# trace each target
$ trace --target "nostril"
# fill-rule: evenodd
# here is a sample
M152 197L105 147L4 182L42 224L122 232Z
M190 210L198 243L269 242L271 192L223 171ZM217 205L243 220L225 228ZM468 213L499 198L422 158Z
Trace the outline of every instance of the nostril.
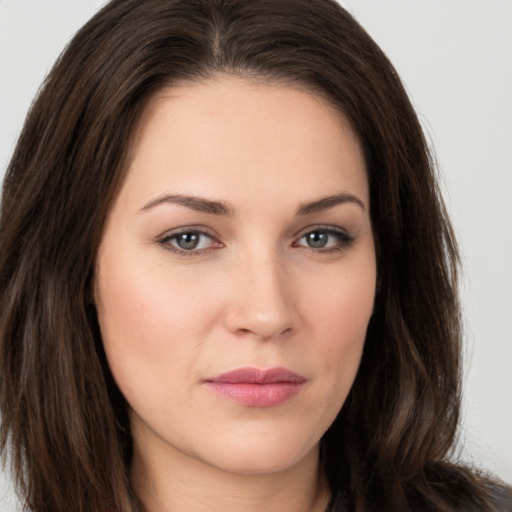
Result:
M254 284L248 289L240 286L236 295L230 296L230 300L226 304L224 319L226 327L230 332L235 333L239 336L253 336L261 340L278 339L290 336L296 328L297 314L287 294L287 290L275 279L268 283L268 276L262 281Z
M254 329L248 328L242 328L236 329L232 332L242 337L251 337L253 336L261 340L280 339L287 338L293 334L294 329L290 327L286 328L281 331L278 329L264 329L255 327Z

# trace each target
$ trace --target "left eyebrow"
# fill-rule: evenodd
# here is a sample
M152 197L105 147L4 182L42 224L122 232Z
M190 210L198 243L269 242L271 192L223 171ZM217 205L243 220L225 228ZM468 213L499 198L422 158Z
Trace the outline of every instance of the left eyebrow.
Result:
M359 206L364 211L366 211L366 207L362 200L350 193L341 193L329 196L300 205L295 215L306 215L326 210L338 205L346 203L353 203Z

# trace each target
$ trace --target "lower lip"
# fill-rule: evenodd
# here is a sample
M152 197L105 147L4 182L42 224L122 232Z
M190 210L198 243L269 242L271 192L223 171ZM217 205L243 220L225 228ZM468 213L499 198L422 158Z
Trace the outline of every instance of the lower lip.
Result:
M217 393L241 404L246 406L257 407L270 407L279 405L287 401L299 393L304 383L281 382L264 384L248 383L206 382L206 385L212 390Z

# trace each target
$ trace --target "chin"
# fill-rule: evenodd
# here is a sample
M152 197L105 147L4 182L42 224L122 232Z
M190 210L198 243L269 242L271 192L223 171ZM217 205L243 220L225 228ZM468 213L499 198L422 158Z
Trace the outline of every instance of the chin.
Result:
M214 446L210 445L210 464L231 473L246 474L269 474L282 472L299 465L303 461L312 457L317 457L319 450L319 442L312 443L305 440L296 438L287 431L277 436L275 431L272 435L261 433L249 437L245 435L233 436L230 440L217 443Z

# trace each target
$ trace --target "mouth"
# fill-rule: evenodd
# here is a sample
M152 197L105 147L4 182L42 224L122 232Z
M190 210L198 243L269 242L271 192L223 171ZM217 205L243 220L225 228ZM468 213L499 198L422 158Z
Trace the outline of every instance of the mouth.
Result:
M231 371L212 378L207 378L203 382L210 390L228 399L249 407L270 407L279 405L289 400L298 394L306 382L306 378L285 368L280 367L270 369L242 368Z

